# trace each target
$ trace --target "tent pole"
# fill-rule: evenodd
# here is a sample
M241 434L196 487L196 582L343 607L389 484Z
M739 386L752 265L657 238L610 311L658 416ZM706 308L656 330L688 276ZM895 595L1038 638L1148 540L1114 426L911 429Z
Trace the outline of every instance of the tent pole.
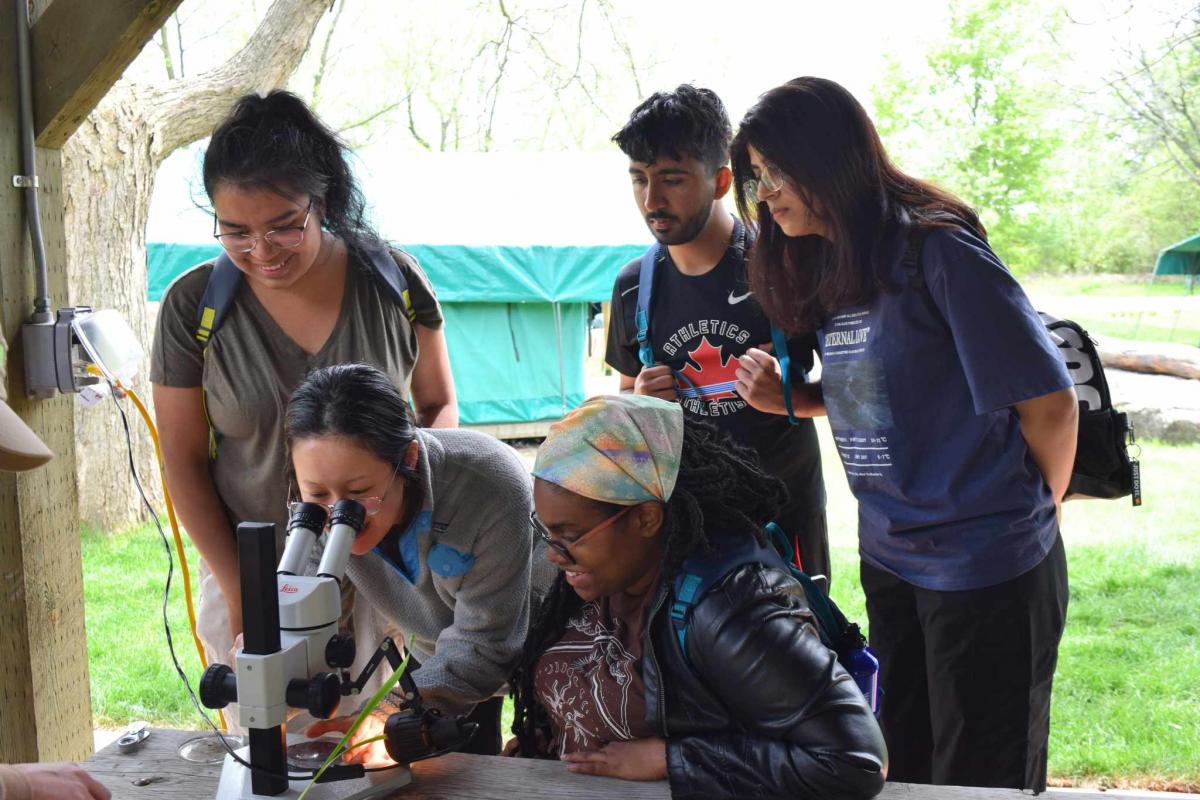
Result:
M553 307L555 322L557 351L559 371L561 414L565 416L568 410L566 402L565 379L565 369L563 351L561 310L559 302L555 301Z

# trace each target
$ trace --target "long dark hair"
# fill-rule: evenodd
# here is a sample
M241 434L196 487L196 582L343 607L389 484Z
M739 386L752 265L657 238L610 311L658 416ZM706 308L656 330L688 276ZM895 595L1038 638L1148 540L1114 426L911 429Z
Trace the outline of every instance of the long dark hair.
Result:
M681 565L691 554L711 550L714 538L752 536L765 544L763 526L774 518L787 497L783 482L763 472L753 452L739 445L709 423L689 418L685 425L680 467L676 485L665 509L661 533L665 546L662 574L664 581L671 581ZM560 572L534 618L519 661L509 680L514 704L513 731L520 745L520 756L545 757L538 745L548 743L551 735L549 718L535 697L534 682L537 663L543 653L562 637L567 622L584 605Z
M884 276L890 268L884 253L891 232L903 225L934 226L966 226L985 239L987 235L974 210L948 192L901 172L889 158L868 113L846 89L831 80L803 76L766 92L744 116L731 146L737 206L744 220L759 223L759 235L748 265L752 290L771 321L790 333L807 333L820 326L828 315L844 307L865 304L890 287ZM749 145L783 171L806 205L828 228L832 237L787 237L755 196L747 195L746 182L753 177L748 151Z
M412 409L388 377L377 368L364 364L340 364L311 371L293 393L286 410L285 421L289 475L294 486L290 452L295 441L326 436L341 436L351 438L382 461L392 465L404 481L417 482L418 472L405 466L406 451L417 435Z
M349 164L349 149L342 140L315 115L299 97L287 91L274 90L264 96L253 93L242 96L213 134L205 153L203 164L203 180L210 202L216 188L223 183L241 187L268 189L285 196L295 193L306 194L320 202L324 228L345 242L350 251L361 257L365 251L380 246L380 238L366 220L364 200Z

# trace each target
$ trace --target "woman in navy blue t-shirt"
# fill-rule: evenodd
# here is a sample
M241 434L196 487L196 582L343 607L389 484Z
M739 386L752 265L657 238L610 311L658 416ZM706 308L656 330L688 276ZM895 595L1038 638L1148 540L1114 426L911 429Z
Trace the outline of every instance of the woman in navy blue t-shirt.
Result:
M769 91L746 113L731 149L738 203L743 216L760 224L758 243L749 263L751 285L768 317L790 335L816 331L822 359L821 382L793 388L790 399L797 415L827 415L859 510L861 569L873 645L881 654L882 720L894 781L1045 789L1050 690L1067 604L1066 563L1057 521L1074 458L1078 409L1071 380L1048 334L1017 282L993 253L976 214L956 197L901 172L891 163L865 110L844 88L830 81L805 76ZM759 410L786 413L777 361L764 351L750 350L740 361L738 392Z

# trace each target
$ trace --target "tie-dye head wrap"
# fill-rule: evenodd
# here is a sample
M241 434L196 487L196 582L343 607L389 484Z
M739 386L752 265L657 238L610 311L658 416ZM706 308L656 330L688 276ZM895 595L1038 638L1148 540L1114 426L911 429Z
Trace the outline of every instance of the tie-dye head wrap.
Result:
M551 427L549 434L539 449L533 471L534 476L591 499L621 505L631 505L654 500L665 502L672 495L679 469L684 429L683 411L678 404L651 397L625 394L591 398Z

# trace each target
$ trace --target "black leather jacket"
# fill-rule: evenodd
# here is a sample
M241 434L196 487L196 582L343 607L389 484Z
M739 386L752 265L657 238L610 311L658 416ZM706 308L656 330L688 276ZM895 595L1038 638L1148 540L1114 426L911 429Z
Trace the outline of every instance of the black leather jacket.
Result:
M669 618L669 586L660 588L643 639L642 671L646 687L647 721L666 741L671 796L679 800L706 798L871 798L883 788L888 757L881 731L859 689L831 652L821 644L802 589L782 570L758 564L740 566L718 582L694 605L687 633L688 664Z

